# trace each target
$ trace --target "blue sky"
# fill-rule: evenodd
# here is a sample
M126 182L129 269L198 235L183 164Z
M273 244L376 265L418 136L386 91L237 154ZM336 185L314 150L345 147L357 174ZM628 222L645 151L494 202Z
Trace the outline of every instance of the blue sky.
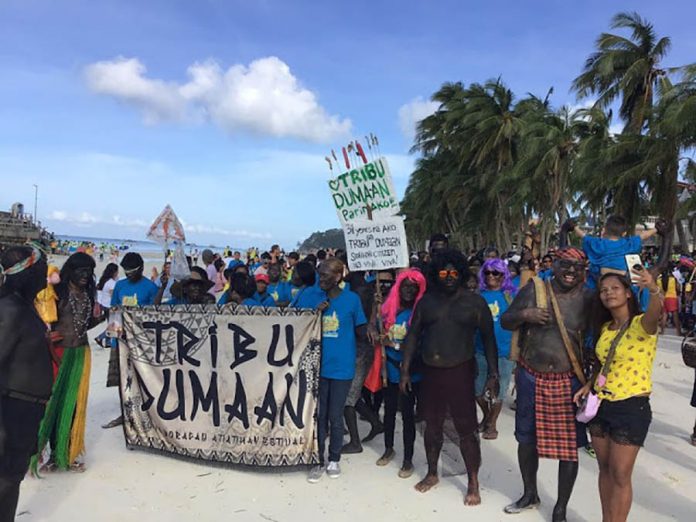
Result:
M334 2L214 0L66 0L62 1L0 0L0 208L8 208L15 200L33 206L33 184L39 184L39 219L56 233L139 239L167 202L185 223L190 241L238 246L281 244L290 247L313 231L339 226L325 182L329 175L324 156L329 150L372 131L380 137L381 150L389 159L397 190L403 194L414 159L409 153L413 120L428 113L427 98L445 81L475 82L500 75L519 97L528 92L543 95L554 85L554 105L578 103L568 89L601 32L609 29L610 16L621 10L635 10L653 22L658 34L672 36L673 47L665 66L696 62L696 40L692 28L696 8L691 1L654 2L642 1L437 2L372 1Z

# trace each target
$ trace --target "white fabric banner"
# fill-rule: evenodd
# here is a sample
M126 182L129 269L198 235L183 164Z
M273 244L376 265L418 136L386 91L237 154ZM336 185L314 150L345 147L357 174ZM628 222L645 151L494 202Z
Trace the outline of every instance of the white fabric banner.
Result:
M258 466L289 466L318 463L316 415L321 349L321 317L319 313L306 310L205 305L162 306L123 309L123 339L119 342L120 372L120 388L127 446L145 448L197 459Z

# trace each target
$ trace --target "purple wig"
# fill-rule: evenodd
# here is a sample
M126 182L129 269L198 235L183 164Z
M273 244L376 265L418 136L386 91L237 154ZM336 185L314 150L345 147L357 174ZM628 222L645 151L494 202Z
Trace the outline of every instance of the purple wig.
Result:
M503 279L501 287L501 290L512 295L516 294L517 290L512 281L510 273L507 266L503 260L499 258L495 258L486 260L479 271L478 278L480 291L488 290L484 273L486 271L497 271L503 273Z

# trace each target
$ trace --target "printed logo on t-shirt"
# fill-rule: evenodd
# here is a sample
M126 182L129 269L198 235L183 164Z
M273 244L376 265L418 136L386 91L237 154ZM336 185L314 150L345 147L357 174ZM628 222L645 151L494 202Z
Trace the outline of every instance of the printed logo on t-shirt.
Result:
M494 322L498 322L498 317L500 314L500 308L498 304L497 300L492 303L489 304L489 308L491 312Z
M390 328L389 333L389 337L391 341L398 344L402 343L406 336L407 332L407 327L405 322L400 324L395 324Z
M131 296L124 296L122 299L122 306L134 306L134 307L138 306L138 298L137 294L135 294Z
M338 331L340 327L340 322L337 315L335 310L332 315L325 315L322 320L322 328L323 336L329 338L338 338Z
M277 302L279 299L279 293L277 291L273 291L275 292L270 293L270 295L273 299L273 300Z

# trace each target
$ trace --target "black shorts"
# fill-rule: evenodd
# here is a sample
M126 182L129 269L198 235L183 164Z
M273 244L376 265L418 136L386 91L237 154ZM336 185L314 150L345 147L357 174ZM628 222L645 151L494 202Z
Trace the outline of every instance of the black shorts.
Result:
M588 424L592 437L602 438L609 436L614 443L642 447L645 441L652 418L649 396L633 397L619 401L602 400L597 415Z

